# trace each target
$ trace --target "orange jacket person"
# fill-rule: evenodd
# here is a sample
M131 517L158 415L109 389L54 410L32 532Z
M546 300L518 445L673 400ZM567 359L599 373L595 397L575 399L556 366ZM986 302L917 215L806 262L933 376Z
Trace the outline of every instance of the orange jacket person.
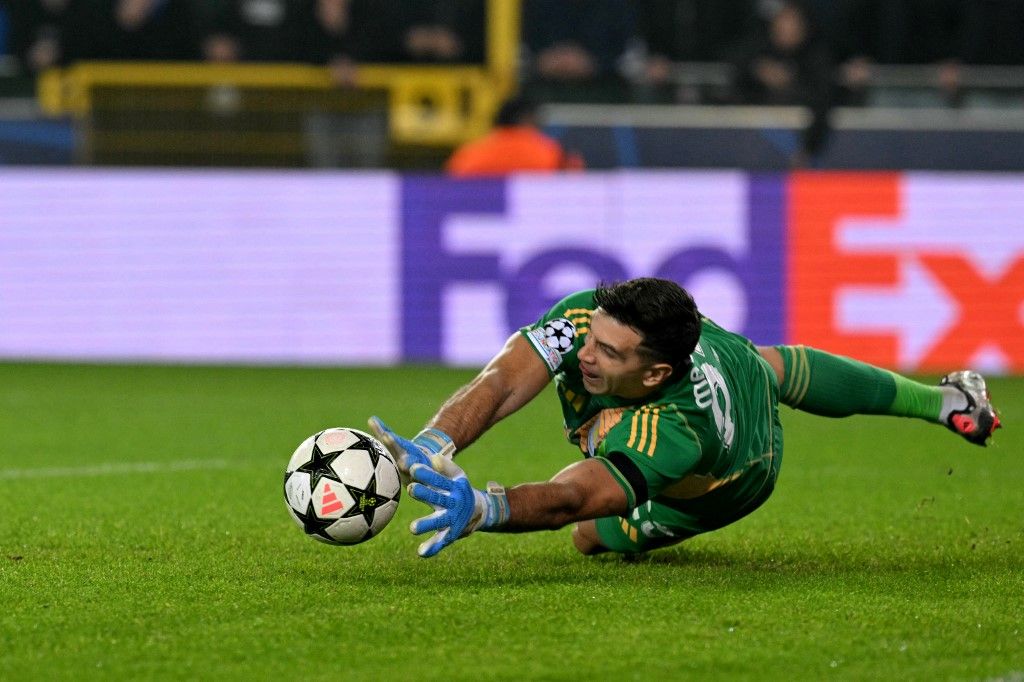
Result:
M552 172L569 169L579 169L583 167L582 159L573 154L567 154L558 142L541 132L537 127L535 107L525 100L513 99L503 105L496 116L494 129L482 138L464 144L455 151L446 164L445 169L452 176L461 177L501 175L519 171L536 172Z

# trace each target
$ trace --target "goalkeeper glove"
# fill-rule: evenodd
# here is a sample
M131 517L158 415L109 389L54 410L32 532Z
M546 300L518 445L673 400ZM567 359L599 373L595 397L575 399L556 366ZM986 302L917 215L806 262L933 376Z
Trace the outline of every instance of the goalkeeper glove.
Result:
M416 463L431 467L430 456L437 455L450 460L454 455L456 448L451 438L441 430L433 428L426 428L411 440L405 438L392 431L380 418L373 416L368 421L369 427L374 434L386 447L395 459L402 474L404 482L408 482L409 470Z
M438 531L418 547L418 554L425 558L432 557L456 540L478 530L496 529L508 522L510 515L510 508L504 488L493 482L489 483L486 491L474 489L470 484L464 471L450 459L434 455L432 467L419 463L413 465L410 472L413 480L408 489L412 497L434 507L434 514L412 521L410 529L413 534L419 535L432 531Z

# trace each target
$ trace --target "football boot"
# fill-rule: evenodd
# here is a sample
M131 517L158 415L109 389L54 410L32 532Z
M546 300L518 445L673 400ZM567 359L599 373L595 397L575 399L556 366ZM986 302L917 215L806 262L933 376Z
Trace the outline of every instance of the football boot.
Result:
M954 387L964 394L968 405L960 410L954 410L947 417L945 423L947 427L971 443L985 447L988 440L996 429L1001 427L1000 420L991 402L984 378L977 372L967 370L950 373L941 379L940 385Z

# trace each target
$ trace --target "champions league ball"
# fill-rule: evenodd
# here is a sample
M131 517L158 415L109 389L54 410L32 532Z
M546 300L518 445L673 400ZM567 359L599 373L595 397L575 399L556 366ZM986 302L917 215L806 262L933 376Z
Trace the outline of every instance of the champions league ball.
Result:
M367 433L349 428L330 428L309 437L298 446L288 463L284 478L284 498L291 516L306 534L317 540L333 545L350 545L364 542L379 533L393 517L398 506L401 490L398 468L391 455L381 443Z

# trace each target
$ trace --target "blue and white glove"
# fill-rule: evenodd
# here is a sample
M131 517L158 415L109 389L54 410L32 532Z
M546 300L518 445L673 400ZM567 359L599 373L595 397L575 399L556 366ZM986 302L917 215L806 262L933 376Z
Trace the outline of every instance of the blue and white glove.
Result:
M450 460L455 455L456 447L451 438L441 430L433 428L424 429L411 440L405 438L395 433L378 417L372 416L368 422L370 429L394 457L405 483L409 482L409 469L416 463L431 467L430 457L437 455Z
M435 456L431 459L433 467L420 463L413 464L410 471L413 481L408 488L409 494L414 498L434 507L435 513L412 522L410 529L413 534L419 535L432 531L438 531L419 546L418 553L421 557L430 558L458 539L478 530L495 529L505 524L510 518L510 508L504 488L493 482L488 483L486 492L472 488L464 471L450 459Z

